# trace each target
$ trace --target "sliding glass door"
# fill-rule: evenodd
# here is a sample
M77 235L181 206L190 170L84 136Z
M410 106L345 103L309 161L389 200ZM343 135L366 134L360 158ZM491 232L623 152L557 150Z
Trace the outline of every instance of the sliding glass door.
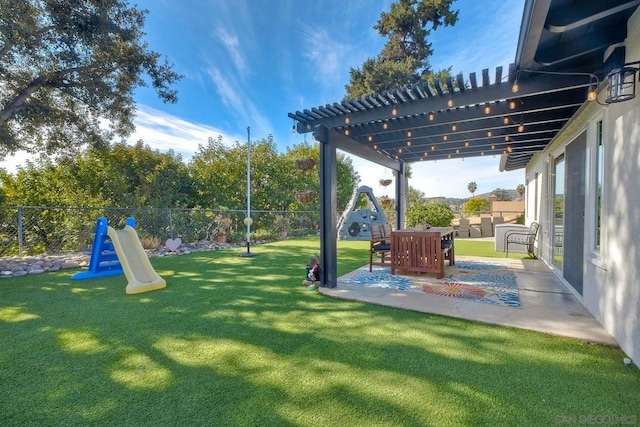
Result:
M553 219L553 262L554 266L561 270L563 264L564 234L563 230L564 222L564 188L565 168L564 153L554 160L553 177Z

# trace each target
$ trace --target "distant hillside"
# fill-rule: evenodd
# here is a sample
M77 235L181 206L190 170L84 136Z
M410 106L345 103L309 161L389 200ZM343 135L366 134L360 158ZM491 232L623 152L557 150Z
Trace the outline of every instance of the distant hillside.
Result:
M471 194L468 198L435 197L426 198L427 202L433 201L442 202L450 206L460 206L464 204L468 200L471 198ZM511 190L509 189L504 190L510 195L512 200L517 200L519 197L515 189ZM492 196L492 192L486 192L488 193L476 194L475 197L483 197L488 199Z
M514 189L505 189L506 192L510 195L512 200L515 200L519 198L519 197L516 190ZM489 193L477 194L476 195L475 197L481 197L490 198L492 192L487 192Z

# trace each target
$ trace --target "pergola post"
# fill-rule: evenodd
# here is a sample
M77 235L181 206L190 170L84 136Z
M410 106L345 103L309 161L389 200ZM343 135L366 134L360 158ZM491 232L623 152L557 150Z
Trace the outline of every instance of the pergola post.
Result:
M397 178L395 181L396 219L396 229L399 230L405 228L405 215L408 204L408 179L406 176L406 167L404 162L400 162L397 172Z
M336 146L331 141L329 130L326 126L319 125L314 128L314 135L320 146L320 157L319 161L320 181L320 286L334 289L337 285L337 222L336 218L337 210L337 170L336 165L337 153Z

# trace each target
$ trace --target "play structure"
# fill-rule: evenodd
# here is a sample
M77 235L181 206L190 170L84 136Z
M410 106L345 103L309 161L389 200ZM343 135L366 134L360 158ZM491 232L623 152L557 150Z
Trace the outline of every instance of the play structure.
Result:
M338 238L345 240L370 240L371 235L369 229L371 225L381 225L389 223L371 188L367 186L361 186L355 190L349 203L347 208L341 216L338 222ZM355 208L364 202L367 204L367 208Z
M88 271L78 273L72 276L71 280L79 280L97 278L125 274L128 281L126 289L126 294L135 294L166 288L166 282L154 270L135 230L135 218L127 218L125 229L116 230L109 226L106 218L101 217L97 221L91 256Z

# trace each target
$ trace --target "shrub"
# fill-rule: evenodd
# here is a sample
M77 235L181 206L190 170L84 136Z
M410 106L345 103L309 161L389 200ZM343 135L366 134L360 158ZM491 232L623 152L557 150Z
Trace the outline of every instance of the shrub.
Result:
M454 217L454 213L450 207L444 203L430 202L431 203L414 205L407 210L406 217L407 227L413 227L418 225L429 224L436 227L449 227Z
M490 210L490 203L488 199L481 197L476 197L468 200L462 207L462 212L469 215L474 215L482 213L480 212L485 212Z
M260 240L271 240L275 239L276 236L270 231L265 229L258 229L256 230L251 232L251 239L255 241Z
M139 238L144 249L155 249L160 248L161 244L160 238L156 236L148 235L140 235Z

